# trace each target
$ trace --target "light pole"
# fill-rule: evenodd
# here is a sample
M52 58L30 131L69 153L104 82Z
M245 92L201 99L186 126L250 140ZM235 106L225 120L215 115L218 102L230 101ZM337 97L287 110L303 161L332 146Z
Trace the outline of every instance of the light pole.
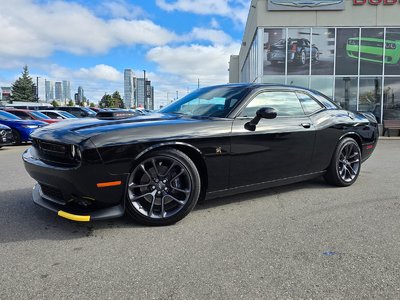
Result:
M147 105L146 101L147 101L146 84L146 70L143 70L144 74L144 92L143 90L144 98L144 108L147 109Z
M39 92L38 81L40 77L38 75L36 78L36 101L39 102Z

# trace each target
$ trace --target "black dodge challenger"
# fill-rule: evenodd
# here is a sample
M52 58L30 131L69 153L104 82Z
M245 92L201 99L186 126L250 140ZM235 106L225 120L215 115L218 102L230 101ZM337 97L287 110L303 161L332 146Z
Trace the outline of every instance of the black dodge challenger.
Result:
M349 186L355 182L360 172L361 165L372 153L378 141L378 129L375 117L371 113L352 112L343 110L319 92L292 86L260 84L235 84L201 88L174 102L153 114L137 116L121 111L108 111L99 113L97 117L55 124L36 130L32 135L33 145L22 154L26 170L38 182L33 191L33 199L36 204L55 212L62 217L77 221L87 221L118 217L126 212L137 221L149 225L167 225L182 220L193 208L199 199L212 198L302 181L323 175L328 183L338 186Z

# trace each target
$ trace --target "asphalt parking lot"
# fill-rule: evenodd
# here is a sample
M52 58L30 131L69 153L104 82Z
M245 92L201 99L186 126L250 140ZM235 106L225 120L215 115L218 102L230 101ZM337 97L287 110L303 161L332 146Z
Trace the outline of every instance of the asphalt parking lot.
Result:
M115 220L87 223L77 223L59 218L54 214L35 206L31 200L31 191L34 181L25 173L20 156L26 146L3 148L0 152L0 299L61 299L95 298L166 299L213 299L217 298L232 299L299 299L400 298L400 140L381 140L372 158L363 164L361 174L355 185L347 188L333 188L318 180L247 194L213 200L200 205L184 220L174 226L157 228L138 226L126 217Z

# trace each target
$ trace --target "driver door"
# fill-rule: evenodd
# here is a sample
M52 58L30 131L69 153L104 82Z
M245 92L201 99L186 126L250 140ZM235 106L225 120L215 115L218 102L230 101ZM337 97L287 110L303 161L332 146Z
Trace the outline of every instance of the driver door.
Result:
M231 149L230 188L254 184L301 175L307 173L311 161L315 138L315 131L310 119L306 116L295 91L262 91L253 97L235 119L232 126ZM258 109L263 107L271 107L277 109L277 117L273 119L261 119L254 131L249 131L243 126L255 116Z

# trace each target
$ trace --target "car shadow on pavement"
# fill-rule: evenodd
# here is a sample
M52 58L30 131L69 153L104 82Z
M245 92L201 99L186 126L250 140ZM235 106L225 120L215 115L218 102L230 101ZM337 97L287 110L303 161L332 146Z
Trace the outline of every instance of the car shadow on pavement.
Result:
M96 237L96 230L122 228L143 228L143 226L134 222L127 216L121 218L101 221L83 222L74 222L58 217L55 213L39 207L34 204L31 197L32 189L21 189L19 190L2 191L0 198L0 243L6 243L30 240L66 240L92 237ZM232 196L213 199L201 202L196 206L195 210L210 209L237 202L244 202L275 195L293 191L298 189L329 188L321 179L316 179L311 181L293 184L276 188L272 188L254 192L245 193Z
M195 209L196 210L207 209L235 203L249 201L270 196L274 196L278 194L282 194L293 191L304 189L329 189L334 187L327 184L322 177L320 177L311 180L272 188L269 188L251 192L242 193L230 196L217 198L203 201L199 202Z
M39 207L34 204L32 200L32 189L19 189L21 190L2 191L0 197L0 244L20 241L44 239L45 240L65 240L90 237L94 235L96 229L126 228L143 227L135 223L125 216L118 219L88 222L74 222L58 217L55 213Z

